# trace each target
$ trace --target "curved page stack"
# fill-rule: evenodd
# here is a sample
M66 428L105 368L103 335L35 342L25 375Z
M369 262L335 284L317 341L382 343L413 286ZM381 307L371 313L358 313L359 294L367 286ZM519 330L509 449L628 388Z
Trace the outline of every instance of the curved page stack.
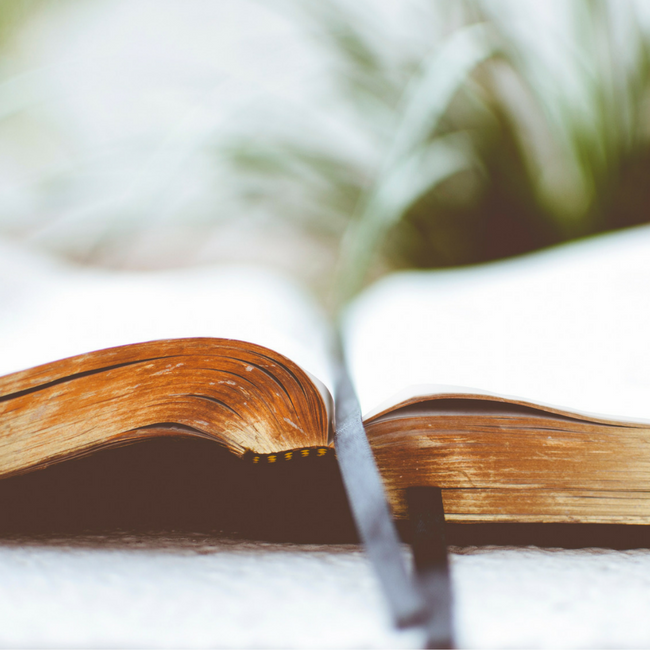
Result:
M405 489L413 484L442 487L446 520L460 522L565 522L650 523L650 346L647 332L650 313L650 228L639 228L480 267L393 275L369 288L350 305L344 319L344 343L365 418L366 431L396 516L406 517ZM333 445L332 365L327 322L312 300L284 278L251 268L210 268L142 274L112 273L71 268L7 248L0 269L4 288L0 298L0 475L4 477L34 470L112 445L123 445L158 436L196 436L209 439L250 462L269 463L326 454Z

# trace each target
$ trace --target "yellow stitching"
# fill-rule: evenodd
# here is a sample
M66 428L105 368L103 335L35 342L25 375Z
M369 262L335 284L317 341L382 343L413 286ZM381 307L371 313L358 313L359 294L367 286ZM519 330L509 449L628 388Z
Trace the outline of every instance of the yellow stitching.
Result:
M261 462L276 463L280 460L287 461L299 456L305 458L312 456L312 452L318 457L324 457L334 450L328 447L311 447L309 448L302 448L271 454L254 454L254 452L247 452L246 456L251 460L253 464L258 464Z

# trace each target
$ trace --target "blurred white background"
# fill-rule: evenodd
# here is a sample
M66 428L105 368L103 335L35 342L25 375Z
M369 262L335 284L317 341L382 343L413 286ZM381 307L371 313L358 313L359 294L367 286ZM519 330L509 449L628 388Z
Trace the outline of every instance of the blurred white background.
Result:
M226 138L274 123L285 129L287 112L304 119L327 112L328 90L322 58L291 18L287 7L253 2L95 0L91 2L46 2L34 7L7 44L2 67L4 82L0 88L0 231L6 237L20 239L79 260L120 268L157 268L211 261L259 260L294 269L297 265L313 272L321 271L321 247L311 246L290 227L260 209L255 214L238 204L219 154Z

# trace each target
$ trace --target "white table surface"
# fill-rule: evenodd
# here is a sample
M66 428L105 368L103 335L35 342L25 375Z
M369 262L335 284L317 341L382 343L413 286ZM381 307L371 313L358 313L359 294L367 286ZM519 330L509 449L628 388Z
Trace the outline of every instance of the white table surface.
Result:
M422 640L415 634L393 631L372 573L362 551L354 545L293 545L234 540L202 534L114 534L109 535L6 537L0 540L0 647L18 647L417 647ZM650 647L650 550L619 551L596 549L566 550L529 547L452 548L452 578L455 591L458 646L476 648L567 647Z

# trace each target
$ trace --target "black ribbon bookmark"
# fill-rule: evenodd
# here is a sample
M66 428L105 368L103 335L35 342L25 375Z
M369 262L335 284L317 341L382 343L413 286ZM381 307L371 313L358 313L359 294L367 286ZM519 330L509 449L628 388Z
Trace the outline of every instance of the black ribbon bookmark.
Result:
M408 487L406 492L412 536L412 547L417 579L428 606L429 616L426 626L427 636L427 648L453 648L452 597L450 576L445 531L445 520L441 489L433 486Z
M341 473L357 528L382 587L398 627L406 627L423 623L427 617L427 607L420 592L408 575L402 553L398 536L386 499L381 478L363 427L359 403L346 368L341 359L336 388L336 425L335 446Z
M423 627L427 635L427 648L454 647L451 620L451 594L444 529L444 514L439 488L412 488L407 496L413 528L413 552L417 577L414 581L409 575L402 553L398 535L386 499L381 478L363 427L360 406L345 363L341 347L339 347L339 364L336 388L336 425L335 446L341 473L357 528L386 597L397 626L401 628L415 626Z

